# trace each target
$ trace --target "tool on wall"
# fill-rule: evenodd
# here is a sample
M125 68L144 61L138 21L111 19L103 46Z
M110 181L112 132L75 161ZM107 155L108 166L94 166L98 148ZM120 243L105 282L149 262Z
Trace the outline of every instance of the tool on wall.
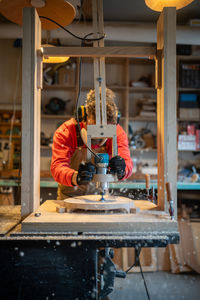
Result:
M169 213L171 217L171 220L174 220L175 219L174 214L174 202L172 198L171 191L171 187L170 182L166 182L166 186L167 198L169 205Z

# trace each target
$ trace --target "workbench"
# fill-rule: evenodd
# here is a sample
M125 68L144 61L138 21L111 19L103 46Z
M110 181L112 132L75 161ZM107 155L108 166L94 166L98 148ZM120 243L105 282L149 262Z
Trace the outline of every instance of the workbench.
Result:
M166 247L169 243L179 243L179 235L177 227L177 222L170 220L168 216L164 214L162 218L155 213L152 216L151 212L138 216L134 215L134 220L129 227L129 213L122 216L126 218L125 226L119 230L123 222L119 222L119 216L117 216L119 223L119 228L111 226L109 231L106 222L98 232L90 231L90 225L97 225L97 215L93 216L88 224L84 227L84 222L80 223L74 221L68 212L66 217L72 221L71 231L63 231L63 223L58 220L53 220L52 227L55 223L55 229L51 233L43 229L40 233L37 229L31 222L32 218L42 225L42 215L39 217L32 215L26 219L30 226L30 230L25 226L26 232L22 231L24 225L21 224L21 206L0 206L0 274L1 278L0 291L1 296L8 299L16 299L16 294L21 299L55 299L66 299L73 300L77 298L82 299L97 299L95 291L98 289L98 278L97 274L98 266L98 253L99 249L109 247L117 248L126 247L131 247L138 249L145 247ZM56 205L56 201L46 201L40 208L41 215L48 210L47 218L51 217ZM146 227L144 231L139 230L137 219L146 216ZM159 223L161 218L163 222L162 231L156 231L156 219ZM107 222L112 217L116 218L115 215L107 215ZM141 202L136 205L142 209ZM149 212L153 205L149 203ZM152 227L154 231L150 234ZM57 213L57 218L61 215ZM81 224L81 233L79 226ZM61 220L65 217L62 215Z

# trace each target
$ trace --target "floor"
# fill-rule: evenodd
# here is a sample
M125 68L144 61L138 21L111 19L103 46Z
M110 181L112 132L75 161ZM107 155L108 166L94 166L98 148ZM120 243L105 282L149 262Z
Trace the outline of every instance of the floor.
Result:
M144 273L145 278L151 300L168 300L172 299L177 300L200 300L200 275L193 273L177 274L173 274L166 272L155 272L153 273ZM114 291L109 295L109 300L144 300L148 299L145 289L144 285L143 280L140 273L132 273L127 275L126 279L116 278Z

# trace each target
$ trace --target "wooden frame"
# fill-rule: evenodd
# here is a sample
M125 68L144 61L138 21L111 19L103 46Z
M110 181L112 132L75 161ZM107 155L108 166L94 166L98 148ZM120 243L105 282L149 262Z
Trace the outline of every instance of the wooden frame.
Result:
M157 141L158 175L158 205L161 210L168 211L168 205L166 197L166 182L170 182L172 191L172 198L174 202L175 217L177 217L177 166L176 123L176 48L176 8L164 8L163 12L160 15L157 25L157 48L156 69L156 73L157 81L156 79L157 95Z
M77 47L44 48L44 55L55 55L102 57L152 57L156 55L156 66L158 94L158 164L159 171L158 176L158 205L160 209L167 212L167 203L165 189L165 183L170 180L172 187L172 197L174 201L175 215L176 213L176 64L174 64L176 57L175 25L176 17L176 12L175 8L165 8L161 14L158 23L158 38L157 55L154 48L144 47L88 47L83 48ZM40 90L37 86L36 74L40 66L40 61L37 61L37 56L40 51L40 27L37 15L33 8L26 8L24 11L24 45L23 64L23 132L22 141L23 145L22 158L22 217L38 209L40 196L39 194L40 168L40 141ZM151 222L152 230L155 231L158 226L161 231L165 228L167 232L177 232L177 222L170 220L168 214L163 215L163 222L158 221L157 215L163 213L157 212L155 219L149 218L146 223L140 218L140 224L136 228L134 218L130 217L130 225L125 225L124 229L130 228L130 230L142 228L142 230L146 230ZM33 227L32 222L38 223L32 213L26 222L23 222L23 227L27 231ZM41 221L44 225L45 231L49 224ZM55 218L63 219L60 215ZM57 229L61 228L58 221L58 225ZM53 222L52 217L49 221Z
M23 13L23 41L22 80L22 179L21 202L21 214L23 218L31 212L36 210L40 204L40 137L41 103L41 90L38 81L41 77L40 77L41 57L37 57L37 50L41 48L41 26L39 18L35 9L28 8L24 8Z

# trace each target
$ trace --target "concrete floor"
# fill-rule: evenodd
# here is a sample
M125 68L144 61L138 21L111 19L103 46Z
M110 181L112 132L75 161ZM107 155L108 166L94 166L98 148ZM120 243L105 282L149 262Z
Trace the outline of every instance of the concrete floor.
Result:
M173 274L166 272L156 272L152 273L144 273L144 275L147 285L151 300L172 300L170 299L179 300L200 300L200 275L192 273L178 274ZM115 287L113 292L109 296L109 300L148 300L145 289L144 285L143 280L140 273L132 273L127 275L126 279L122 279L118 278L115 279Z

